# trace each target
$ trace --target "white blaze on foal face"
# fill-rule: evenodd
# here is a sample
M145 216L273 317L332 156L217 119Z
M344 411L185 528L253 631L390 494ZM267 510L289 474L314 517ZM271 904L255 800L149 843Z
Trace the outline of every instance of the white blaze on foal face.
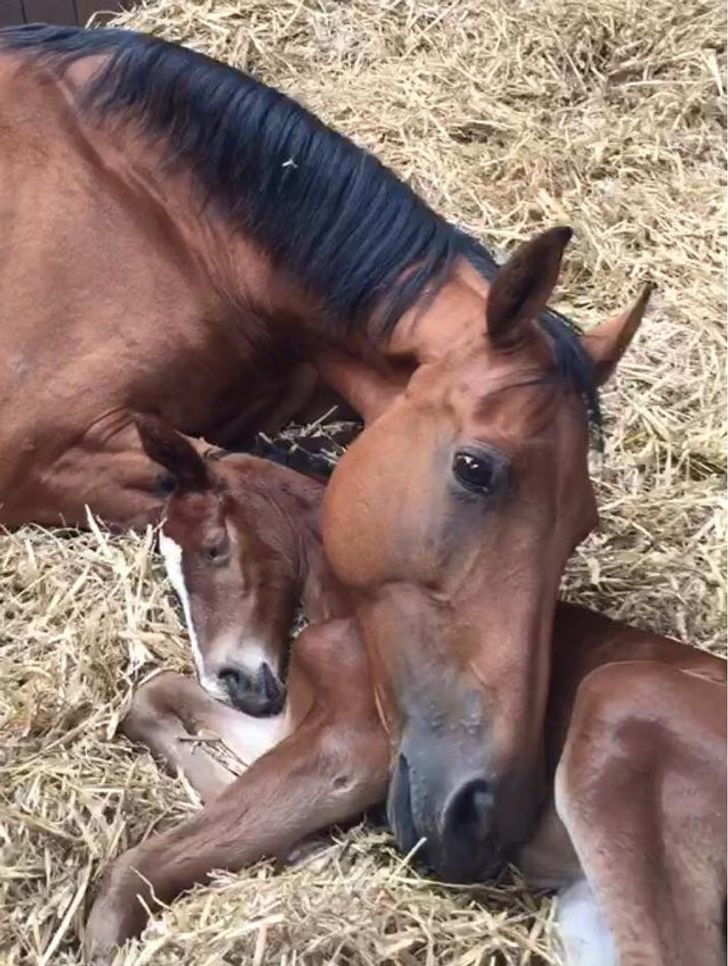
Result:
M171 581L182 603L200 683L214 696L256 717L277 714L283 707L286 691L281 679L290 629L301 588L301 514L318 512L320 492L315 484L315 497L299 483L297 475L254 457L231 453L223 462L206 459L190 441L150 414L136 414L135 420L145 454L167 472L160 482L169 497L159 543Z
M277 713L281 708L286 694L280 679L285 630L276 619L267 625L261 609L260 577L254 567L245 567L240 558L244 551L236 534L229 534L227 526L219 527L197 547L188 540L185 548L171 536L166 525L160 536L160 547L171 583L181 602L190 639L195 664L200 682L210 694L249 713L261 715ZM269 595L265 607L275 606L276 600Z
M160 531L159 538L159 548L165 563L166 570L171 584L181 603L192 650L195 667L200 682L210 693L216 696L219 686L215 679L211 679L205 674L203 661L192 616L190 598L185 585L184 574L182 568L182 548L169 537Z

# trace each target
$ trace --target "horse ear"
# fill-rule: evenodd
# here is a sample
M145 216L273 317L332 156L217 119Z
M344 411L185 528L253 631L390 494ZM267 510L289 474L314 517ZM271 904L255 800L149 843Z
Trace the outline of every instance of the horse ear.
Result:
M494 347L507 347L519 341L524 324L534 319L545 307L554 289L558 276L564 249L573 234L570 227L555 227L542 233L519 247L503 266L499 269L489 289L486 310L487 334Z
M600 386L610 378L637 331L644 315L651 295L655 287L652 283L647 283L635 303L626 311L605 322L601 323L582 337L582 344L594 363L595 380Z
M136 413L133 418L145 453L151 460L165 468L170 474L178 490L199 491L209 489L212 485L212 479L206 462L185 437L167 425L157 417L147 413Z

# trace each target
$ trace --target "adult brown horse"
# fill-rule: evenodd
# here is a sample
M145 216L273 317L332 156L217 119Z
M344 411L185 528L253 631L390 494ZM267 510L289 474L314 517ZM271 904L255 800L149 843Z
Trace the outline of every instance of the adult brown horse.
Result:
M273 630L302 590L306 615L312 623L293 644L286 714L261 720L219 703L186 676L168 673L154 677L137 690L122 729L188 778L206 802L201 813L168 832L148 838L118 858L107 873L84 932L87 950L99 963L111 958L114 946L140 931L156 901L167 902L220 867L235 870L263 856L284 856L306 836L385 799L390 763L390 744L372 696L376 687L347 597L327 567L319 540L317 511L324 487L299 475L242 454L207 463L180 437L148 418L139 422L149 456L160 460L176 483L163 526L166 555L203 662L219 660L220 642L250 626L283 649L283 638ZM544 737L549 793L538 821L517 853L518 862L534 884L561 890L558 917L569 966L719 964L726 861L725 720L726 664L717 657L561 602L552 632L554 659ZM219 737L233 756L216 757L208 741L195 746L192 736ZM260 589L273 583L279 594L260 607ZM465 833L473 815L465 808L456 820ZM470 848L488 848L475 835ZM240 706L235 687L228 697Z
M401 844L425 834L432 867L449 878L477 877L525 832L540 797L538 766L550 663L549 638L559 579L569 552L597 521L587 468L588 410L597 410L595 385L610 373L637 327L647 298L582 340L546 307L570 231L556 228L531 241L500 271L479 244L438 217L381 165L284 97L241 74L176 46L125 32L27 27L0 34L0 211L0 407L0 523L83 521L85 504L109 520L132 524L154 518L161 506L160 470L140 449L130 411L159 411L176 429L217 440L260 425L261 414L285 399L294 365L316 358L325 377L368 423L335 472L324 507L323 540L335 573L352 595L378 686L377 701L395 750L390 808Z

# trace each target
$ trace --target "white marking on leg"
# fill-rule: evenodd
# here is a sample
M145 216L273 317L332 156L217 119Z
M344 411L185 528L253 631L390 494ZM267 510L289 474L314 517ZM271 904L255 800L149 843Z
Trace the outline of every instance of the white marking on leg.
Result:
M236 720L226 727L225 736L226 742L245 765L249 766L255 761L278 744L291 733L291 725L288 706L281 714L266 718L258 718L236 711Z
M617 966L618 961L613 940L599 908L595 897L586 879L581 879L559 894L557 902L557 921L563 948L566 966Z
M159 546L163 557L170 582L178 597L182 606L191 646L195 665L200 681L204 683L205 676L203 660L192 618L190 598L186 586L182 566L182 549L176 542L160 531L159 538Z

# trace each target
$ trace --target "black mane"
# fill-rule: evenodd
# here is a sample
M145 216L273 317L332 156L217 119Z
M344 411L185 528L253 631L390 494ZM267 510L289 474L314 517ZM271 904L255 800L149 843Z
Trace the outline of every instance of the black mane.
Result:
M385 336L428 285L433 293L446 278L456 257L466 257L488 279L498 267L495 259L477 240L447 222L374 157L334 131L290 98L237 70L188 49L147 35L114 29L97 30L31 25L0 30L0 48L20 50L60 70L77 59L104 53L110 57L85 91L85 106L98 114L128 113L151 139L163 138L170 163L187 165L194 173L207 199L234 225L260 244L274 259L323 300L332 322L365 325L375 312ZM592 418L598 420L599 407L589 358L581 347L573 324L550 310L540 318L555 344L560 374L584 396Z

